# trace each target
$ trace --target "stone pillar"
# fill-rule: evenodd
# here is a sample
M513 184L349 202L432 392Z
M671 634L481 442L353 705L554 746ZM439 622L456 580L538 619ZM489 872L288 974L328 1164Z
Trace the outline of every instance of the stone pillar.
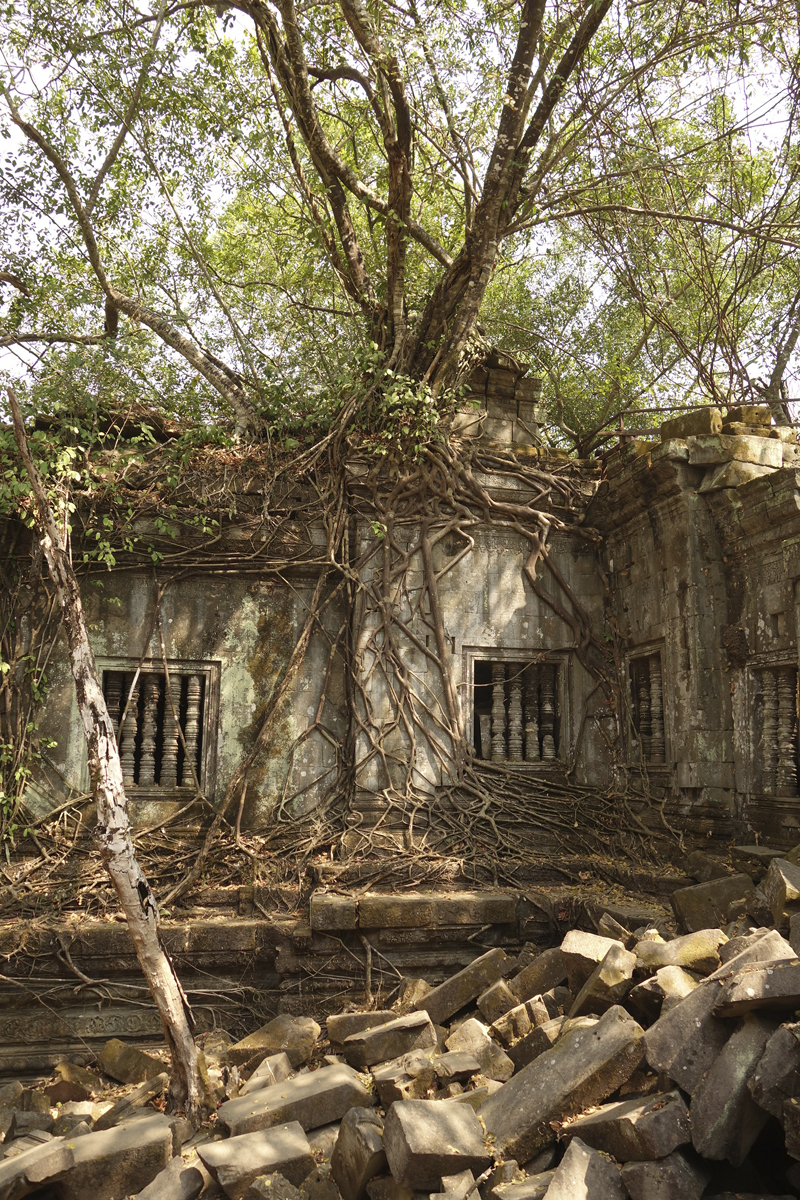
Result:
M508 716L508 757L511 762L523 762L522 719L522 666L511 666L512 676L510 686L510 694Z
M539 727L539 669L532 664L525 668L526 677L525 700L525 761L530 762L540 762Z
M650 711L651 727L650 760L654 765L660 765L665 763L665 744L663 702L663 692L660 654L657 653L650 658Z
M186 759L183 766L181 786L188 787L194 786L192 767L196 770L200 735L200 716L201 680L199 675L188 675L186 715L184 731L186 747Z
M143 679L143 690L144 696L142 726L142 743L139 774L139 786L152 786L155 781L155 758L157 727L157 714L160 686L159 677L154 674L146 674Z
M788 666L779 669L777 673L777 748L776 793L782 796L797 796L797 766L796 762L797 748L797 674L794 667Z
M503 663L493 662L492 667L492 760L498 762L506 761L505 735L506 730L505 695L505 667Z
M777 712L778 706L776 673L772 670L766 669L761 672L763 695L762 750L762 789L764 793L774 794L776 786L777 749L777 737L778 725Z
M540 725L542 740L542 760L551 761L556 759L555 735L555 666L546 663L542 668L541 675L540 706Z
M138 729L139 690L140 684L138 679L131 693L127 677L123 677L124 682L123 691L123 710L127 706L127 712L120 733L120 755L124 786L130 786L134 785L136 740Z

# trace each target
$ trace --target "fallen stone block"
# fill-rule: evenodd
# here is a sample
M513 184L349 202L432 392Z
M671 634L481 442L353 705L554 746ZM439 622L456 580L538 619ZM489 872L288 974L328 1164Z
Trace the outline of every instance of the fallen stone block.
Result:
M430 1061L438 1079L442 1081L466 1081L481 1070L481 1064L475 1056L464 1051L457 1050L433 1057Z
M722 965L726 965L734 958L752 948L757 942L766 937L770 937L769 946L772 952L764 957L764 961L770 958L775 960L790 959L796 956L790 943L783 938L777 931L768 929L758 929L733 938L727 943L720 947L720 956ZM763 961L757 958L753 961Z
M563 1030L568 1018L562 1016L554 1018L535 1028L531 1032L508 1049L508 1053L517 1071L528 1065L555 1044Z
M594 1149L584 1144L578 1137L574 1137L566 1151L563 1159L555 1170L546 1194L547 1200L598 1200L627 1200L626 1190L621 1181L619 1169Z
M340 1122L334 1122L330 1124L307 1132L308 1141L317 1162L325 1161L329 1162L337 1140L340 1126Z
M478 1175L490 1164L492 1158L485 1145L481 1123L468 1105L419 1100L395 1103L387 1114L384 1127L384 1146L390 1171L396 1182L410 1188L429 1191L438 1189L440 1178L469 1169Z
M21 1107L20 1101L25 1089L20 1081L14 1080L0 1086L0 1109L9 1109Z
M508 982L509 989L519 1000L523 1002L535 996L544 994L565 981L568 976L560 946L544 951Z
M683 440L690 436L709 435L721 433L723 422L722 412L715 407L695 410L667 420L661 424L660 433L662 442L674 439Z
M774 1023L758 1015L750 1014L739 1023L705 1076L695 1089L691 1104L692 1138L696 1151L710 1160L728 1159L735 1167L741 1164L767 1119L767 1113L756 1105L751 1096L748 1084L776 1027Z
M423 998L433 990L431 985L425 979L412 977L404 977L399 987L399 994L392 1006L394 1015L402 1015L417 1008Z
M727 981L714 1007L715 1015L725 1017L739 1016L754 1010L788 1009L794 1010L800 1007L800 959L770 963L749 964Z
M601 936L620 941L626 949L630 949L634 941L631 931L605 910L598 919L593 916L596 926L596 932Z
M119 1039L114 1038L107 1042L98 1056L98 1064L104 1073L117 1081L127 1084L133 1084L151 1080L166 1070L164 1062L149 1055L125 1043Z
M693 851L686 857L686 865L687 873L698 882L707 882L724 877L731 873L722 861L702 851Z
M800 956L800 912L791 915L789 922L789 926L788 941L797 955Z
M186 1167L181 1157L176 1157L169 1164L150 1184L137 1194L134 1200L195 1200L200 1195L205 1182L202 1173L195 1167Z
M436 1074L433 1064L429 1062L426 1070L417 1070L412 1074L407 1070L405 1055L396 1060L376 1066L372 1072L380 1104L386 1109L398 1101L429 1098L435 1086Z
M553 1179L555 1170L549 1170L529 1177L519 1182L497 1185L492 1194L493 1200L544 1200L547 1194L549 1186Z
M293 1072L291 1061L285 1051L267 1057L257 1066L248 1080L239 1089L239 1095L243 1096L267 1086L271 1086L282 1082L290 1078Z
M796 1160L800 1160L800 1100L794 1096L784 1101L784 1109L782 1119L785 1137L785 1144L787 1153Z
M72 1168L59 1184L60 1200L118 1200L142 1190L168 1165L173 1156L173 1137L170 1119L160 1114L154 1115L104 1131L70 1139L74 1162Z
M775 925L782 933L788 930L789 919L793 913L800 911L800 865L783 858L772 859L763 882L762 887L771 911Z
M418 1008L427 1012L434 1024L441 1024L487 989L490 985L508 974L513 969L514 961L500 948L495 948L474 960L465 968L425 995L418 1004Z
M530 1032L534 1025L528 1005L533 1005L535 1001L529 1001L523 1004L518 1004L492 1023L491 1030L505 1045L510 1046L524 1037ZM543 1003L539 1015L541 1019L535 1023L540 1024L549 1018ZM539 1011L534 1007L534 1013Z
M367 1186L367 1193L371 1200L429 1200L429 1192L418 1192L399 1184L390 1176L375 1178Z
M326 1023L327 1034L332 1047L341 1047L347 1037L395 1020L398 1014L391 1010L377 1010L372 1012L340 1013L328 1017Z
M386 1170L387 1162L383 1144L383 1123L374 1110L356 1107L349 1110L342 1119L338 1138L331 1160L331 1174L337 1185L343 1200L363 1200L368 1182Z
M51 1104L86 1101L101 1088L100 1079L95 1072L67 1061L61 1061L54 1068L55 1081L44 1088L44 1093Z
M299 1189L289 1182L279 1173L272 1173L259 1176L251 1183L244 1195L243 1200L300 1200L301 1193Z
M622 943L590 933L579 930L570 930L561 943L561 952L567 976L568 985L574 996L578 994L586 981L613 946L618 946L624 950Z
M112 1128L127 1119L136 1109L140 1108L157 1095L162 1095L169 1083L169 1076L165 1071L158 1075L121 1099L94 1121L94 1128L97 1132Z
M350 1035L343 1042L343 1053L351 1067L362 1068L397 1058L415 1049L436 1046L438 1039L431 1019L426 1011L421 1011L394 1018L388 1022Z
M47 1184L55 1183L65 1177L74 1165L73 1149L62 1139L51 1139L15 1156L3 1158L0 1162L0 1196L5 1200L19 1200Z
M628 995L628 1003L644 1017L648 1023L652 1023L689 995L700 984L700 978L677 966L661 967L653 976L634 987Z
M511 1077L514 1071L514 1062L491 1038L487 1027L476 1018L470 1018L455 1029L444 1042L448 1050L466 1053L478 1061L482 1074L493 1080L503 1082Z
M620 1162L657 1160L665 1157L680 1146L691 1142L691 1128L688 1110L678 1090L646 1098L615 1102L602 1106L599 1110L570 1122L563 1127L560 1135L561 1139L576 1136L589 1146L607 1152Z
M9 1128L6 1136L7 1140L23 1137L33 1131L42 1131L51 1132L54 1125L54 1119L50 1113L46 1113L14 1110Z
M783 1117L785 1100L800 1093L800 1024L782 1025L770 1038L756 1069L748 1084L753 1099L760 1107L780 1121Z
M347 1110L354 1106L368 1107L375 1103L362 1078L350 1066L339 1064L299 1075L294 1078L226 1102L218 1109L218 1119L234 1136L296 1121L306 1130L329 1124L342 1118Z
M284 1014L275 1018L247 1037L228 1048L228 1057L231 1064L240 1066L250 1062L260 1054L261 1058L282 1052L287 1054L293 1067L297 1067L310 1059L321 1030L317 1022L308 1017L298 1017Z
M671 896L672 907L679 922L690 933L708 929L715 929L726 922L726 915L730 904L746 895L753 887L753 880L745 874L738 874L704 883L678 889Z
M489 1024L493 1022L518 1005L517 997L512 993L504 980L498 980L477 998L477 1006Z
M728 940L722 929L703 929L666 942L658 943L651 941L638 942L635 950L637 970L652 973L664 967L676 966L703 976L709 975L721 965L719 950Z
M85 1122L91 1127L96 1115L94 1102L90 1101L69 1101L61 1105L54 1123L52 1131L55 1137L67 1134L81 1122Z
M584 984L577 996L570 1010L569 1016L574 1017L591 1014L599 1015L615 1004L621 1003L633 986L633 972L637 962L636 955L628 951L619 943L614 942Z
M770 864L773 858L784 858L788 856L778 849L756 845L733 846L731 853L731 858L737 870L746 874L753 878L755 882L760 883L766 874Z
M710 1179L710 1173L686 1158L678 1149L668 1156L656 1162L629 1162L621 1168L621 1178L632 1200L700 1200Z
M564 1120L607 1098L633 1073L643 1057L643 1029L619 1006L610 1009L590 1028L573 1028L552 1047L519 1072L481 1106L481 1117L488 1132L494 1136L497 1147L503 1155L524 1162L555 1138L550 1122Z
M300 1185L316 1166L304 1130L295 1120L288 1123L210 1143L199 1145L197 1149L198 1156L214 1179L223 1189L230 1200L241 1200L251 1183L259 1176L277 1172L292 1184Z
M300 1200L340 1200L338 1189L330 1174L330 1164L318 1164L306 1178L300 1186Z

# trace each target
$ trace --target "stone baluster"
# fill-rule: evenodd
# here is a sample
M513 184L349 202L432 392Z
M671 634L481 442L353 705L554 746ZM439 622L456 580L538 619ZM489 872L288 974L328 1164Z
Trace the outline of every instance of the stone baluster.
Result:
M776 794L784 796L795 796L797 792L797 765L796 761L797 749L796 733L797 727L797 677L795 668L786 665L777 671L777 749Z
M127 704L127 712L121 729L120 742L120 756L124 785L129 786L134 785L135 777L135 763L136 741L139 717L139 694L140 680L138 679L131 693L126 676L124 682L122 701L123 710Z
M773 670L765 669L762 673L763 701L762 746L762 788L764 793L774 794L776 787L777 745L777 677Z
M180 742L178 721L180 700L180 683L170 676L170 689L165 682L163 737L160 777L159 782L161 787L171 789L177 786L178 755Z
M526 669L525 712L525 759L529 762L540 762L539 727L539 669L531 663Z
M151 786L155 783L157 720L160 685L159 677L154 674L145 674L143 680L143 693L142 738L139 777L139 786Z
M124 676L121 672L109 671L106 676L105 696L107 708L112 721L116 738L119 744L119 724L121 716L122 699Z
M186 716L184 730L186 746L186 760L183 766L181 786L188 787L195 785L190 763L197 769L197 761L199 744L200 726L201 677L197 675L189 675L187 686Z
M481 713L479 715L481 746L481 756L483 759L490 760L492 755L491 728L491 722L492 718L490 713Z
M522 667L514 665L511 669L512 675L510 686L510 691L508 717L508 757L511 762L523 762L522 719Z
M506 748L505 744L506 724L505 699L505 667L503 663L493 662L492 667L492 761L506 762Z
M637 696L639 725L638 730L641 745L642 761L648 761L650 757L651 743L651 712L650 689L650 660L646 658L637 659L636 666Z
M541 682L540 726L542 738L542 759L546 761L556 760L555 731L555 667L547 663L542 669Z
M654 654L650 660L650 720L651 726L650 761L656 765L665 763L665 746L662 673L660 654Z

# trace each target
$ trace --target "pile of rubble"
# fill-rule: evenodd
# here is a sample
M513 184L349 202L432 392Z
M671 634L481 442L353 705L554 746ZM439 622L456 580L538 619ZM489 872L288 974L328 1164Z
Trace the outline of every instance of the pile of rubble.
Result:
M5 1154L0 1163L0 1200L34 1196L56 1200L212 1200L544 1200L697 1200L702 1196L758 1198L800 1196L800 1022L793 1023L800 1001L800 860L753 847L748 872L732 876L705 865L712 878L674 893L673 907L685 933L674 937L666 927L629 930L605 913L593 933L577 930L543 953L529 945L516 960L494 947L436 988L421 980L404 980L391 1009L340 1013L327 1018L327 1041L312 1018L281 1015L238 1043L219 1033L204 1037L201 1073L217 1111L199 1132L164 1110L165 1063L118 1041L107 1043L95 1070L63 1062L49 1083L34 1090L16 1082L0 1088L0 1126ZM103 1077L128 1083L115 1100L103 1088Z

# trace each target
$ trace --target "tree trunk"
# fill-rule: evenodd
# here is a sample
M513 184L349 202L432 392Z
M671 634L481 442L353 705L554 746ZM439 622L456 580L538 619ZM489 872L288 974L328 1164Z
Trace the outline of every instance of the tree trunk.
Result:
M189 1119L198 1124L202 1114L197 1068L197 1053L190 1027L190 1014L187 1001L160 940L158 912L155 899L135 857L118 748L89 641L78 583L27 443L21 412L14 391L8 388L17 445L31 484L35 525L61 607L78 704L87 744L89 771L99 819L93 833L117 893L144 974L160 1014L173 1065L169 1098L172 1109L182 1108Z

